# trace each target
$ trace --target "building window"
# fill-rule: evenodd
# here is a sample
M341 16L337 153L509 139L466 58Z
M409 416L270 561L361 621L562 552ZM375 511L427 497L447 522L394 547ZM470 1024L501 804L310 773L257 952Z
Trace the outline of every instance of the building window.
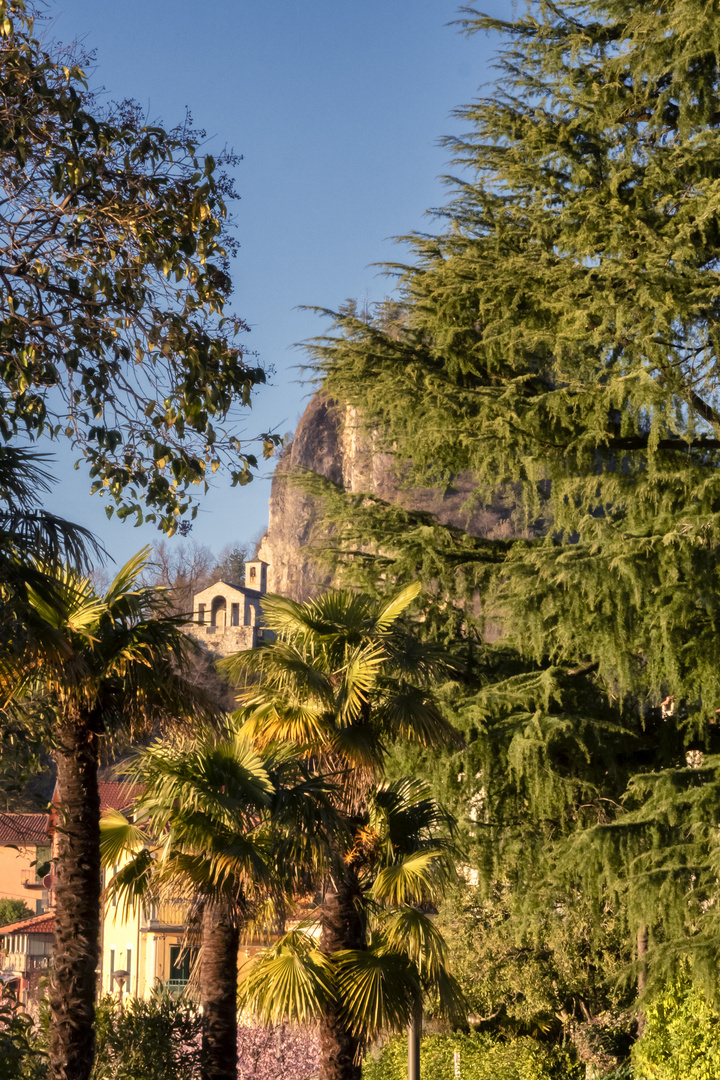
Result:
M36 845L36 851L35 872L37 881L41 881L51 870L51 849L50 845Z
M257 574L257 569L254 565L249 568L249 577L250 581L255 581Z
M132 951L129 947L126 952L126 968L128 972L127 981L127 990L130 994L132 966L131 968L132 960Z
M198 622L203 625L205 621L205 604L200 603L198 607Z
M234 602L231 606L231 626L239 626L239 604Z
M176 983L186 984L190 977L190 973L197 957L197 948L190 948L179 945L170 946L170 959L169 982Z
M110 961L109 965L110 981L110 985L112 990L112 980L115 969L115 949L110 949Z

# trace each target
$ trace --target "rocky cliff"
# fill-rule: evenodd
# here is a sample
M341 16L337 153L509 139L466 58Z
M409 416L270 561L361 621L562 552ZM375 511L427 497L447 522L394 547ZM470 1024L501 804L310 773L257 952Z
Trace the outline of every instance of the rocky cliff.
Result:
M462 509L473 489L472 477L467 473L455 477L451 488L445 493L435 488L401 489L393 456L376 450L372 439L362 434L353 411L316 394L307 406L288 450L278 463L272 483L268 530L260 544L258 557L268 563L268 591L304 601L325 584L306 548L320 514L319 502L292 483L293 473L311 470L355 493L366 492L409 509L429 511L443 523L454 524L477 536L509 535L510 531L510 510L481 508L470 512Z

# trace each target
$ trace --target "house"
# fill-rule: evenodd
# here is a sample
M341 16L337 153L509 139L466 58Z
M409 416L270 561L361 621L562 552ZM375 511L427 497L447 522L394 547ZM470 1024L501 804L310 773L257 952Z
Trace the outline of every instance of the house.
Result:
M261 598L267 590L267 564L260 560L254 560L245 564L245 585L233 584L220 580L194 596L194 624L188 631L194 638L214 652L224 655L255 647L263 636Z
M47 973L50 966L54 939L55 919L53 913L45 913L0 927L0 980L15 993L19 1000L26 1006L36 999L39 980Z
M180 957L186 910L181 905L165 904L126 910L124 906L111 896L103 896L101 913L101 953L98 974L98 991L100 996L117 992L118 986L114 974L118 971L128 972L124 979L124 993L143 998L158 980L164 983L173 982L177 990L187 979L185 957ZM139 786L121 782L100 782L101 815L111 809L126 813L142 792ZM107 884L119 869L119 865L103 871L103 887Z
M160 983L173 994L183 991L190 979L198 948L187 944L184 937L190 904L184 899L171 899L128 908L111 895L104 895L101 922L101 959L98 976L98 991L100 996L119 993L115 972L123 972L123 994L141 998L148 997L152 988ZM140 788L125 784L100 784L102 813L109 809L126 812L140 793ZM241 946L239 958L240 964L255 955L265 942L254 942ZM122 867L118 865L104 872L106 884Z
M0 818L0 898L24 901L29 909L39 915L50 907L48 883L51 856L50 815L43 813L1 813Z

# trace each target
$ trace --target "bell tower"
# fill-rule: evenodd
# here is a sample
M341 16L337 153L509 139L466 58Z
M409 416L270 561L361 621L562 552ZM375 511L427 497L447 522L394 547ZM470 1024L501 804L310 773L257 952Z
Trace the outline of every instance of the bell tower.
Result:
M245 588L251 590L263 593L267 592L267 570L268 564L258 559L245 562Z

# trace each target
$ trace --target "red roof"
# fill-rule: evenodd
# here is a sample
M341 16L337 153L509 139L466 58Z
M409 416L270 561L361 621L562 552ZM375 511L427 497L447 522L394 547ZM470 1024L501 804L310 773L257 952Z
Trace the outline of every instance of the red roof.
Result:
M143 785L134 785L128 782L99 782L99 789L101 814L111 809L121 811L126 809L138 799L144 790Z
M25 933L51 934L55 932L55 915L51 912L35 916L12 923L0 926L0 935L5 935L18 932Z
M49 840L48 828L50 815L42 814L0 813L0 844L47 844Z

